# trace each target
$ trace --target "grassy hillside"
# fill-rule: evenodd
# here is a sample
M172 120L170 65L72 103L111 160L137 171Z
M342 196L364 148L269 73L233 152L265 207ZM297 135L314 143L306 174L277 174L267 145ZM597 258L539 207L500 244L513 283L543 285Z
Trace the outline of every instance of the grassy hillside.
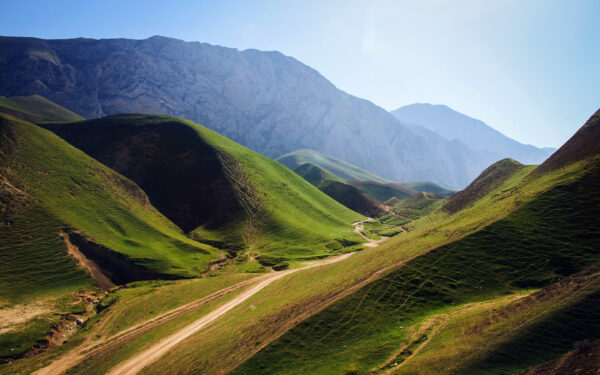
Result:
M341 180L336 176L322 168L310 163L304 163L293 171L301 176L313 185L338 202L352 210L367 216L377 216L383 213L382 209L368 196L355 187Z
M31 347L68 313L85 311L78 299L74 297L73 292L96 287L96 282L69 253L65 241L59 234L68 233L72 243L78 238L81 252L88 256L95 255L96 263L104 269L105 274L117 283L146 278L194 277L206 270L210 261L218 258L220 251L185 237L181 230L152 207L143 191L132 182L89 157L49 131L10 116L0 115L0 322L0 357L20 354Z
M0 277L0 291L2 300L15 301L41 293L89 284L89 280L82 271L74 267L75 262L66 252L65 243L58 238L59 231L71 230L99 245L125 255L136 264L151 271L185 277L196 276L205 269L209 261L218 257L218 250L187 238L179 229L151 206L146 196L135 184L104 166L70 145L49 131L17 119L0 116L2 150L0 167L2 171L2 224L1 241L3 262Z
M440 199L439 196L422 192L420 192L404 200L398 200L394 199L387 202L392 208L393 212L410 219L415 220L423 216L431 213L440 208L446 201L445 199Z
M372 181L348 181L348 183L357 188L372 199L382 204L392 198L403 199L407 198L417 193L417 191L405 187L400 184L392 183L380 183Z
M430 182L402 182L401 185L410 189L422 192L430 193L435 194L441 196L449 196L455 193L455 191L449 190Z
M526 166L512 159L504 159L499 161L487 168L466 188L450 197L442 209L451 214L455 213L467 207L483 197L503 184L508 179Z
M362 217L344 207L283 166L199 125L183 120L164 116L119 115L77 123L44 125L75 146L134 181L148 194L151 203L193 237L203 241L207 241L234 254L249 250L265 265L285 265L288 261L309 259L330 254L341 247L341 239L360 240L350 224Z
M533 175L539 175L587 158L594 155L600 154L600 108L586 122L565 144L536 169Z
M353 186L343 182L332 180L328 180L321 185L320 190L343 205L355 211L367 216L372 216L374 217L379 215L384 212L377 204L376 202L371 199L365 194Z
M344 182L336 176L330 172L322 168L310 163L305 163L294 169L294 172L302 177L310 183L318 188L328 180L335 181Z
M79 121L84 120L84 118L53 102L39 95L33 95L29 96L20 96L8 97L0 96L0 113L5 113L29 121L37 122L54 121L66 122L71 121Z
M318 166L332 173L341 179L346 180L365 180L385 183L390 182L370 172L340 160L320 153L312 150L303 149L292 152L275 159L290 169L294 170L303 164L310 163Z
M463 239L433 250L410 261L398 270L370 284L303 322L266 347L234 372L238 374L271 373L333 373L365 372L385 363L408 339L405 330L435 312L478 301L494 299L529 288L536 288L548 285L600 261L600 220L600 196L587 194L600 188L600 163L596 162L588 170L585 176L575 181L554 187L503 219ZM529 336L528 349L536 357L521 358L510 363L510 369L524 369L531 365L531 358L538 362L552 359L559 350L567 351L574 343L598 332L593 329L588 331L577 331L554 342L556 349L551 352L547 350L548 335ZM490 360L478 363L496 374L507 368L499 365L502 361ZM590 319L598 312L577 307L578 311L584 311Z

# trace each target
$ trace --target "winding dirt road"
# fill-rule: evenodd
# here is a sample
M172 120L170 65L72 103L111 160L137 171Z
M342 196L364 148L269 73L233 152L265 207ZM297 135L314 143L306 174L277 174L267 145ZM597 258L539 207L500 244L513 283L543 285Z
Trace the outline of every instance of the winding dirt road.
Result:
M262 275L252 279L246 280L184 305L129 328L99 342L81 346L66 354L51 363L47 366L36 371L32 375L52 375L61 374L80 363L85 359L104 350L112 344L122 344L134 338L159 325L192 311L209 302L248 285L252 285L249 289L175 333L163 339L145 350L126 360L110 370L109 375L135 374L164 355L175 346L184 340L215 321L223 315L243 302L273 282L286 276L299 271L330 264L346 259L355 253L348 253L321 261L311 263L299 268ZM368 242L363 246L370 247L375 247L386 241L388 237L382 237L377 241L371 239L363 234L364 228L362 224L373 219L369 219L353 223L356 232Z
M364 228L363 223L371 221L375 220L374 219L369 217L365 220L359 221L352 224L355 226L354 232L358 234L364 239L368 242L364 244L362 244L366 247L376 247L378 246L389 239L389 237L381 236L380 235L380 240L375 240L371 239L364 234Z
M163 339L149 348L124 361L107 373L110 375L129 375L136 374L145 367L149 365L167 353L175 346L184 340L210 324L230 310L239 305L258 292L273 282L286 276L299 271L334 263L347 258L354 253L349 253L322 261L312 263L300 268L270 274L257 284L242 293L233 299L175 333Z

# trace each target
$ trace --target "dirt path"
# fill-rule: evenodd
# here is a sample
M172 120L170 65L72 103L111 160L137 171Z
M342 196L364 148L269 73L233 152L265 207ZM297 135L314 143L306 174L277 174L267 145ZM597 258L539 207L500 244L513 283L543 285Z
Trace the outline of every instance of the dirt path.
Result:
M371 221L375 220L374 219L369 217L365 220L359 221L352 224L355 226L354 232L358 234L368 242L363 246L368 247L376 247L383 243L389 239L389 237L381 236L380 235L380 240L375 240L371 239L364 234L364 228L363 223Z
M349 253L322 261L308 264L300 268L263 275L241 282L189 303L159 315L102 340L92 342L88 339L83 344L54 361L47 366L32 373L36 375L50 375L61 374L72 368L88 357L104 352L115 346L119 346L157 326L197 309L205 304L246 286L256 283L252 288L200 319L189 325L180 331L164 339L141 354L130 359L115 368L110 372L115 374L124 373L134 373L160 357L176 344L214 321L219 317L236 306L274 281L295 272L329 264L345 259L354 253ZM371 240L365 237L369 241L368 246L373 248L388 238L377 241ZM145 358L149 351L153 352L151 358ZM357 226L365 221L353 224Z
M239 305L258 292L273 282L286 276L299 271L334 263L347 258L354 253L349 253L332 258L323 261L312 263L300 268L270 274L261 281L233 299L175 333L163 339L149 348L123 362L107 373L110 375L125 375L136 374L145 367L156 361L167 353L175 346L184 340L210 324L230 310Z

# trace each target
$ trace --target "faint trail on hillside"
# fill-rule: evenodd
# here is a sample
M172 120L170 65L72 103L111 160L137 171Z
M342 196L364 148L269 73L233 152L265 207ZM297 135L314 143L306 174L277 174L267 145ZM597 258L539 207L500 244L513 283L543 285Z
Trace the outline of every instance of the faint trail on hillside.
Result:
M145 367L156 361L167 353L174 347L181 342L215 321L230 310L239 305L258 292L273 282L295 272L334 263L347 258L354 253L348 253L322 261L313 263L297 269L293 269L270 274L257 284L204 316L175 333L163 339L149 348L123 362L107 373L110 375L129 375L136 374Z
M367 243L362 245L366 247L376 247L383 243L389 239L389 237L381 236L380 235L380 240L375 240L371 239L364 234L364 228L363 223L373 221L374 219L369 217L365 220L359 221L352 224L355 226L354 232L358 234L367 241Z

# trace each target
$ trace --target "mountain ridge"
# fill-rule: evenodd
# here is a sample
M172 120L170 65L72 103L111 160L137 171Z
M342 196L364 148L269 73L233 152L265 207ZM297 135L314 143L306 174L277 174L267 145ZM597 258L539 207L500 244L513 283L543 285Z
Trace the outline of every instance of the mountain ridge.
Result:
M348 94L338 89L317 71L295 59L277 52L265 52L249 49L244 51L196 42L187 42L165 37L154 37L142 40L120 39L69 39L47 40L32 38L0 37L0 92L7 96L39 94L87 118L120 113L141 113L169 115L188 119L201 124L259 153L274 158L299 149L309 149L335 157L393 181L429 181L454 189L463 188L489 164L479 160L461 145L444 140L431 141L414 133L384 109L366 100Z
M490 164L503 158L510 157L524 164L540 164L556 149L548 148L541 148L528 144L521 143L507 136L480 120L459 112L443 104L415 103L390 111L395 117L406 124L413 124L410 128L414 130L416 126L420 126L436 133L450 141L458 140L476 152Z

